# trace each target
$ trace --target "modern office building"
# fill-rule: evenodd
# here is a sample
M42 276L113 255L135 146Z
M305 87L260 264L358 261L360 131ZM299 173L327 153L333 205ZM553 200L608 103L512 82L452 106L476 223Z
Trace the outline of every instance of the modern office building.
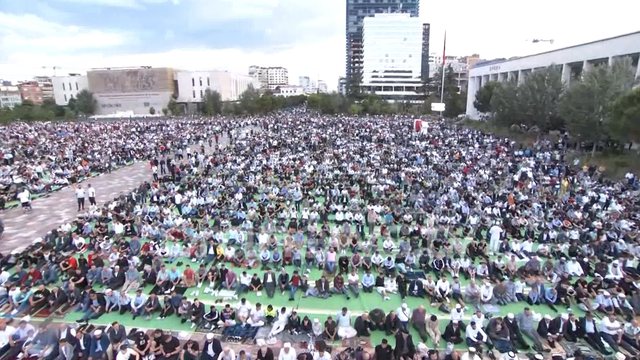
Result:
M498 60L479 62L470 70L467 97L466 115L473 119L478 119L481 115L473 105L477 91L491 81L515 81L519 84L525 81L528 75L537 70L546 68L550 66L556 66L561 73L563 83L567 85L595 66L612 63L621 58L630 58L632 63L636 70L636 79L640 79L640 68L639 64L640 52L640 31L632 33L536 54L504 60Z
M71 98L75 98L79 92L88 88L88 81L86 75L74 74L70 74L65 76L55 76L51 78L53 89L54 98L57 105L66 106Z
M288 72L287 68L281 67L263 67L252 65L249 69L249 75L258 81L260 85L260 89L265 90L269 90L273 91L278 87L289 85Z
M5 108L13 108L18 105L22 104L22 100L19 88L17 86L13 86L9 85L9 86L2 85L0 88L0 109Z
M424 98L424 88L422 80L423 66L422 56L423 32L423 25L418 17L412 17L406 13L391 13L387 14L377 14L373 17L364 18L363 37L363 68L361 85L361 91L378 95L388 100L419 100Z
M346 77L339 77L338 84L338 93L344 95L348 94L347 93L347 82Z
M179 103L202 103L205 92L208 88L221 94L222 101L237 101L242 93L252 86L257 89L261 86L258 80L249 76L222 71L177 71L175 75L175 79L177 83L177 97L176 101Z
M346 0L346 66L345 73L348 84L353 77L358 77L362 75L363 65L363 33L364 19L378 14L389 13L407 13L412 17L419 17L419 0Z

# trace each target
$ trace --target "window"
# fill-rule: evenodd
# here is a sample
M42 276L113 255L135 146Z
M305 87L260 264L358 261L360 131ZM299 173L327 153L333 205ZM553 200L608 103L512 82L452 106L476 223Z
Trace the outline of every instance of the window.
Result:
M70 81L69 86L69 90L72 90L72 84Z
M67 96L68 95L64 94L64 101L67 102Z
M192 86L195 86L195 78L192 78ZM195 99L195 94L194 97Z
M201 77L199 80L199 85L202 87L203 84L202 79Z
M203 92L203 90L200 90L200 97L203 98L204 97Z
M207 77L207 86L210 86L210 79L211 78Z
M79 89L78 83L76 82L75 86L76 84L76 91L80 90Z
M196 96L196 92L197 91L193 90L193 97L195 100Z
M62 83L63 92L64 91L66 91L66 88L65 83Z

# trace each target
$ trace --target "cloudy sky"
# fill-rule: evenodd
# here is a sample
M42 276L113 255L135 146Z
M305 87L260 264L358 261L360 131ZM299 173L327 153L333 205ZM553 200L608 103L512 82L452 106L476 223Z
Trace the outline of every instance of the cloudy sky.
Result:
M82 72L89 68L150 65L195 70L219 69L245 73L249 65L282 66L289 68L290 82L295 84L299 75L324 79L333 89L344 72L344 54L345 0L22 0L18 1L0 0L0 79L19 80L41 74L53 75L52 66L58 67L57 73ZM605 2L566 0L515 1L511 0L459 0L454 2L421 0L421 19L432 24L431 52L441 52L443 35L446 28L448 38L447 53L453 55L479 54L486 59L529 54L640 30L637 17L640 12L640 1L626 0L609 0ZM553 45L529 42L533 38L554 39Z

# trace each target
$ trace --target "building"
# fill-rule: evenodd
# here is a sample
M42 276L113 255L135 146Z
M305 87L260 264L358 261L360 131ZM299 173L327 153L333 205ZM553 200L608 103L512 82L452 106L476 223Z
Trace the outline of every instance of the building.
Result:
M346 77L339 77L338 84L338 93L344 95L348 94L347 93L347 81Z
M249 75L258 81L260 85L260 89L265 90L270 90L272 91L281 86L289 85L288 72L287 68L281 67L262 67L253 65L249 67Z
M279 87L275 89L274 95L278 96L287 97L305 95L305 91L304 87L300 86L290 85L285 85Z
M43 100L50 99L54 99L54 96L53 85L51 77L47 76L36 76L33 80L37 83L40 88L42 92L42 96Z
M135 114L149 114L151 107L158 111L166 106L176 91L174 81L174 70L170 68L154 68L147 66L131 68L114 68L94 69L87 72L88 88L97 102L96 114L101 115L125 111L131 111Z
M317 92L320 93L328 93L328 87L326 82L322 80L318 80L317 87Z
M71 98L76 98L80 91L88 89L88 81L86 75L74 74L70 74L66 76L55 76L51 78L53 89L54 98L57 105L66 106Z
M209 89L216 91L220 94L223 101L237 101L242 93L246 91L251 86L255 88L259 88L260 84L258 80L252 77L246 75L236 74L224 71L212 71L177 71L175 75L175 79L177 83L177 97L176 101L180 103L202 103L205 91Z
M470 70L467 97L467 116L474 119L478 119L480 115L473 105L478 90L491 81L515 81L519 84L523 82L531 72L551 66L556 66L561 73L564 84L568 85L574 80L580 78L583 73L588 71L594 66L605 64L611 64L618 59L627 57L631 59L633 65L636 69L636 79L640 79L640 68L638 64L640 56L640 31L632 33L536 54L505 60L479 62Z
M316 83L308 76L300 76L299 78L298 85L303 88L305 93L307 94L311 94L319 92L318 91L318 87Z
M0 108L14 108L14 107L22 104L22 100L19 88L16 86L8 86L2 85L0 88Z
M362 75L363 67L363 33L364 19L378 14L387 13L407 13L412 17L419 17L419 0L388 0L384 1L376 0L347 0L346 3L346 66L345 73L348 84L354 76L358 78Z
M427 23L423 24L422 41L421 66L421 76L422 80L425 85L429 82L430 76L429 77L430 71L430 64L429 62L430 58L429 54L430 46L430 24Z
M18 86L22 100L23 101L29 101L36 105L41 105L43 102L43 97L42 90L39 85L36 81L27 81L25 82L21 82Z
M422 80L423 62L422 64L423 25L418 17L412 17L406 13L392 13L388 14L377 14L373 17L364 18L363 43L363 65L362 80L360 86L362 92L376 94L388 100L420 100L424 98L424 88Z

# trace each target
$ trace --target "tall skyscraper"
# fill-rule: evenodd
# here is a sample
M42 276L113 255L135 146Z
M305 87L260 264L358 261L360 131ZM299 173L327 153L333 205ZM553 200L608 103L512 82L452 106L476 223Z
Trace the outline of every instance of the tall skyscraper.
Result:
M345 73L348 85L353 82L354 77L360 78L362 74L363 60L363 21L365 17L373 16L382 13L408 13L412 17L419 17L419 0L388 0L384 2L377 0L346 0L346 69Z

